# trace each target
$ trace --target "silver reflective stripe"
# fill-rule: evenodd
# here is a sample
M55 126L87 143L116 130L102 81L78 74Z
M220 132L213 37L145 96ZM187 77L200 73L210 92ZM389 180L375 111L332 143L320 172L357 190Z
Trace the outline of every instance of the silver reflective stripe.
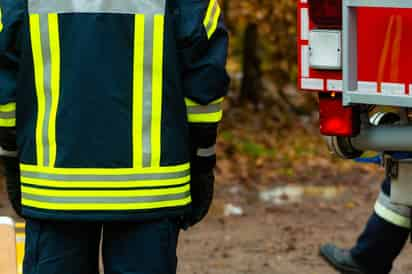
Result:
M167 195L151 196L125 197L57 197L38 195L22 193L22 198L31 200L35 201L51 203L74 204L83 203L100 204L107 204L142 203L160 202L178 200L184 199L190 197L190 191L184 193Z
M127 14L145 14L144 46L143 88L143 92L141 105L143 106L142 115L141 135L138 140L133 139L134 145L142 146L141 153L141 167L150 167L153 163L153 155L158 158L154 152L158 152L158 144L154 144L154 137L158 136L157 131L153 132L153 128L157 128L158 124L156 120L152 121L154 116L153 109L158 109L157 105L153 103L154 93L153 95L154 78L157 82L158 80L154 71L154 66L153 62L155 58L154 45L155 38L154 33L160 29L155 30L155 17L160 15L164 17L166 4L165 0L139 0L135 1L127 0L28 0L28 7L30 15L40 15L41 51L44 75L42 82L44 86L44 118L37 122L42 125L42 129L37 136L41 137L41 143L39 140L37 150L41 152L42 166L48 166L53 165L55 150L50 145L51 141L49 137L50 123L50 117L53 109L51 73L50 39L48 14L77 13L104 13ZM155 146L156 150L151 147ZM53 156L49 153L52 152Z
M51 57L49 25L48 14L40 15L41 46L42 50L43 62L44 80L45 112L44 119L45 120L41 121L43 125L42 129L42 141L43 147L44 159L42 164L45 166L49 166L50 162L50 144L48 136L48 132L50 121L50 115L52 106L52 102L51 95L52 97L51 82Z
M207 105L189 106L188 105L187 110L188 114L200 114L215 113L221 111L222 109L221 103L219 101L219 103Z
M163 14L165 7L165 0L28 0L28 8L30 14L37 13L35 14L62 13L106 13L129 14Z
M202 157L210 157L215 155L216 153L216 147L214 144L214 146L207 148L199 148L197 151L197 156Z
M77 174L69 175L56 174L21 171L21 176L26 178L37 179L41 179L57 181L81 181L92 182L96 181L104 183L107 182L109 183L114 181L121 182L131 181L152 180L162 180L183 178L190 175L190 170L187 170L179 172L171 173L146 174L114 175L81 175Z
M153 63L154 25L154 16L147 16L145 22L145 36L144 59L143 102L143 122L142 141L143 146L142 149L143 156L142 167L149 167L151 164L151 139L152 129L151 131L152 123L152 90L153 68Z
M377 202L379 204L392 212L404 217L409 218L410 218L410 210L408 207L400 205L393 204L390 198L385 193L381 192L379 195Z
M0 119L11 119L15 118L16 113L14 112L16 111L5 112L1 112L0 110Z
M18 151L10 151L3 149L4 148L0 146L0 156L9 157L17 157L18 155Z

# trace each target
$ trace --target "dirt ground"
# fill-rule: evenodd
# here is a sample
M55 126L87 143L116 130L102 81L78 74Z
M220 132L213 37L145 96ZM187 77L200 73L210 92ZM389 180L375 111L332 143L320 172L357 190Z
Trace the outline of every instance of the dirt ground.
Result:
M379 184L382 177L382 171L360 172L354 171L312 182L305 182L304 185L319 186L332 185L339 189L337 196L326 198L311 191L299 201L289 203L287 195L283 195L284 205L276 205L270 202L264 202L259 198L258 191L249 189L245 185L217 184L216 198L210 214L203 224L181 234L179 246L179 274L300 274L331 274L336 273L318 257L319 246L326 242L333 242L345 247L351 247L361 231L371 211L376 196L379 190ZM393 274L399 274L412 273L412 248L409 244L396 262ZM225 216L224 210L229 204L241 208L244 213L240 216ZM4 192L1 201L0 215L11 215L11 210L4 204ZM273 186L280 186L282 182L274 182ZM303 182L296 182L297 185Z
M331 274L336 273L319 257L318 252L319 247L322 243L333 242L343 247L349 247L353 245L362 229L372 209L383 176L381 171L362 174L355 172L344 174L331 178L326 178L321 182L310 182L310 184L319 185L331 184L346 189L337 198L328 200L318 197L307 197L301 202L280 206L276 206L259 201L244 189L233 195L233 187L218 189L213 212L202 225L182 234L179 251L180 261L178 274L287 274L291 273L302 274ZM408 245L396 263L392 273L397 274L412 273L412 246ZM222 217L222 207L228 203L232 203L242 207L246 215L239 217Z

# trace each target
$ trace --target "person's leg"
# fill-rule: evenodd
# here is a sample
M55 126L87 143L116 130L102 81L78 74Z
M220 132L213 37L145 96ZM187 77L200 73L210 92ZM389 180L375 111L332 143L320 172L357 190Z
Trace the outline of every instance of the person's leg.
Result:
M165 219L164 220L145 222L121 222L105 223L103 230L103 261L105 274L176 274L177 262L176 252L179 230L177 222L173 220Z
M392 204L390 200L390 179L385 179L382 185L382 190L375 205L374 213L371 215L363 232L360 236L355 246L351 249L342 249L332 244L327 244L322 246L320 251L322 256L338 270L347 273L372 274L388 274L392 268L393 261L400 253L408 238L410 223L410 215L409 208Z
M86 223L78 222L74 223L33 220L26 220L26 237L25 256L23 266L23 273L28 274L98 274L98 260L101 225L94 223Z
M389 273L392 267L394 261L401 251L408 239L410 223L409 213L409 208L400 206L393 205L390 201L390 180L385 180L382 186L382 191L375 206L375 211L369 220L363 232L360 236L355 246L351 249L351 253L354 259L358 262L376 273Z

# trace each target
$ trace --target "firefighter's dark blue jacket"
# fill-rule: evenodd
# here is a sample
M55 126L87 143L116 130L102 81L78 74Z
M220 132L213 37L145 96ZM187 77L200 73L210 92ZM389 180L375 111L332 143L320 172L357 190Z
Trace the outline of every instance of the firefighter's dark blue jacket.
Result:
M189 124L194 123L218 123L222 115L221 105L227 89L228 79L225 69L228 39L217 0L0 0L1 17L0 36L0 127L16 127L20 161L23 214L30 218L85 220L134 220L183 214L191 206L190 181Z

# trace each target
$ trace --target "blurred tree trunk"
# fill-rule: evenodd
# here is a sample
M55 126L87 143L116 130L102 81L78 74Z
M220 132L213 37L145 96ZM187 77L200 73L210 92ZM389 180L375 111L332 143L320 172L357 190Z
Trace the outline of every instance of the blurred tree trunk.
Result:
M258 27L256 23L249 23L246 28L244 36L243 47L243 77L241 87L240 95L240 99L241 103L250 102L254 105L255 108L258 108L263 91L262 76L261 62L260 57L258 54L258 39L259 41Z
M231 23L229 19L230 5L230 0L221 0L220 3L221 3L222 11L226 27L230 30L233 30Z

